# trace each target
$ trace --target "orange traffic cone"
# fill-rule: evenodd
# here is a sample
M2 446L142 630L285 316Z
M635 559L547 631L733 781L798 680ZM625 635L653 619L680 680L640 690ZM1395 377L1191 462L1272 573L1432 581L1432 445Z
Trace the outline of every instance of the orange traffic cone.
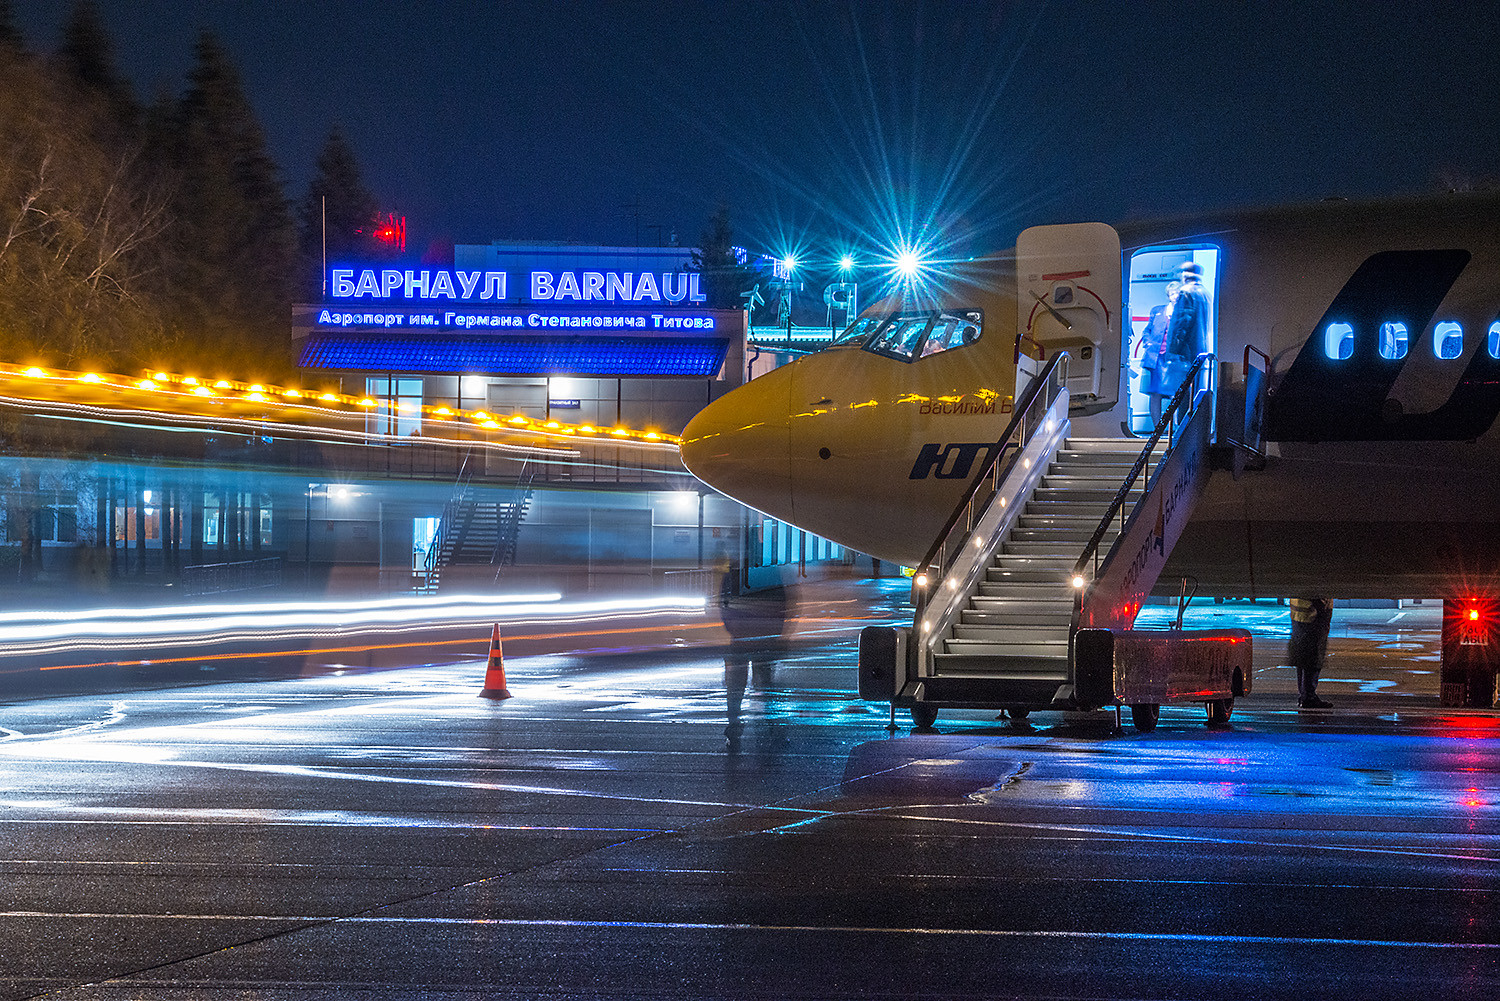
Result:
M508 699L512 696L507 688L504 670L503 655L499 626L497 622L493 629L483 690L478 694L482 697L498 700Z

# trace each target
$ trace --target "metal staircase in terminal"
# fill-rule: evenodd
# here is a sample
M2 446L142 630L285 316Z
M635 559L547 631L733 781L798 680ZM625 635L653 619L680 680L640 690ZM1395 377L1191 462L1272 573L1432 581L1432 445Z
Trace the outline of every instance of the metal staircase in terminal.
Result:
M444 531L440 521L439 538L429 577L431 588L440 589L443 570L456 565L493 566L497 570L513 563L520 525L529 507L531 492L525 489L516 499L504 501L485 501L466 496L444 516L453 518L450 530Z
M523 467L523 474L506 500L478 496L471 481L473 467L466 457L451 497L440 516L436 533L425 560L423 591L434 592L441 590L445 571L456 566L488 566L494 569L493 578L497 578L503 569L514 562L521 525L530 506L532 491L530 487L532 468L529 464ZM472 577L465 575L465 583L472 583Z

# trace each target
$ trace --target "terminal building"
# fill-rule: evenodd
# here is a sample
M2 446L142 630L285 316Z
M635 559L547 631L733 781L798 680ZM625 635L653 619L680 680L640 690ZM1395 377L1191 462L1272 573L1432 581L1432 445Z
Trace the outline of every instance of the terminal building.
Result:
M361 446L284 439L279 433L190 435L104 422L78 431L86 445L60 453L34 415L17 415L22 429L37 423L35 450L19 444L0 464L0 568L10 567L15 602L80 600L104 590L142 595L269 589L393 594L418 590L554 589L566 592L712 587L717 566L738 565L742 587L758 588L826 572L844 572L857 555L721 497L691 477L670 448L650 457L597 445L570 461L457 449L428 423L438 408L609 430L620 427L676 434L706 403L791 356L827 343L828 329L805 324L778 327L776 292L752 329L745 309L712 309L686 249L500 244L456 247L452 266L353 262L330 265L323 301L293 307L304 387L333 388L369 403L363 431L383 437ZM813 302L803 315L826 320L821 303Z
M453 268L353 264L330 266L324 302L295 308L293 326L302 368L337 379L345 391L399 404L434 404L599 426L625 426L677 433L705 403L744 381L747 325L744 309L711 309L688 250L680 248L627 248L494 244L455 247ZM420 433L418 418L407 418L400 431Z
M679 247L614 247L498 242L455 247L452 268L351 262L329 266L323 302L294 309L294 330L301 368L338 382L343 391L386 403L370 420L388 434L421 435L421 406L440 406L604 428L618 426L677 434L703 405L788 358L791 352L825 345L833 330L820 326L796 331L764 323L757 329L765 346L751 341L750 309L710 309L702 275L692 268L692 250ZM742 567L744 586L764 586L821 564L841 565L855 554L708 492L684 471L651 483L532 477L522 484L526 502L513 547L516 566L544 576L548 565L596 565L602 553L618 562L645 555L652 568L694 569L728 560ZM795 285L771 265L766 274L773 302L761 311L766 322L778 318L776 293L790 294ZM420 560L424 534L435 539L437 516L415 522L414 550ZM820 300L799 310L805 316L835 320Z

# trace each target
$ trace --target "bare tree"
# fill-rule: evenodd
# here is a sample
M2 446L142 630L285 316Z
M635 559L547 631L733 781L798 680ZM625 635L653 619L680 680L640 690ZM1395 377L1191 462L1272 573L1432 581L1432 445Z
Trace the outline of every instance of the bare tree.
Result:
M32 60L0 58L0 135L6 136L6 156L0 159L0 315L10 340L5 354L27 353L67 365L131 362L152 349L164 331L146 291L145 278L154 266L150 248L167 227L166 197L149 182L138 141L114 126L101 96L81 93Z

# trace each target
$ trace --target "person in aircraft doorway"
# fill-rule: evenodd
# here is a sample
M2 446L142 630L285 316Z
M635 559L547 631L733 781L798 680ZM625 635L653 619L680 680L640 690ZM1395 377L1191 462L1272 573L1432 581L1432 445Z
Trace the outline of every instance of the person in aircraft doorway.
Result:
M1138 345L1140 357L1140 388L1148 397L1150 418L1152 430L1160 420L1164 398L1174 393L1176 387L1167 385L1162 364L1166 341L1167 326L1170 318L1167 303L1152 308Z
M1186 260L1180 267L1179 289L1171 297L1165 312L1169 318L1158 372L1161 385L1165 387L1161 395L1168 397L1175 395L1193 361L1207 349L1209 305L1202 281L1202 267L1195 262Z
M1289 640L1288 659L1297 672L1299 709L1331 709L1331 703L1319 698L1316 693L1319 676L1325 659L1332 614L1332 601L1324 598L1295 598L1290 601L1291 626Z

